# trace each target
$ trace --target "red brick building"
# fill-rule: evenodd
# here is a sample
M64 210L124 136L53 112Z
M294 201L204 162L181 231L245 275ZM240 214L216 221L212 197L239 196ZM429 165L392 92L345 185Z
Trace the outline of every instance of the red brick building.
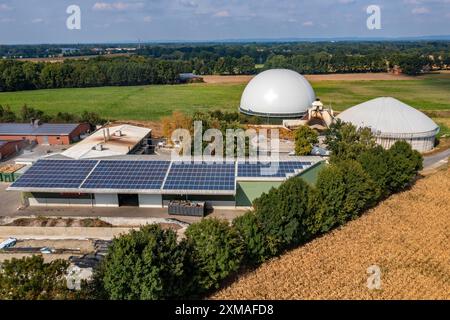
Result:
M33 142L46 145L66 145L79 140L81 135L89 132L90 128L89 124L85 123L81 124L49 124L51 123L41 124L7 123L0 123L0 140L7 141L25 140L29 142Z
M1 141L0 139L0 160L7 158L12 155L15 154L21 150L25 146L27 142L23 140L9 141Z

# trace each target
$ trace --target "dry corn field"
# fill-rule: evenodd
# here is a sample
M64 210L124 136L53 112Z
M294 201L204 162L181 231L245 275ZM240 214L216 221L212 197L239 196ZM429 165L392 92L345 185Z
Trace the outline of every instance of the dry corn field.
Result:
M242 276L227 288L215 294L212 298L223 299L450 299L450 170L446 169L418 181L411 190L393 196L360 218L304 246L287 253L266 263L254 271ZM379 266L381 273L381 289L368 290L368 267L374 265Z

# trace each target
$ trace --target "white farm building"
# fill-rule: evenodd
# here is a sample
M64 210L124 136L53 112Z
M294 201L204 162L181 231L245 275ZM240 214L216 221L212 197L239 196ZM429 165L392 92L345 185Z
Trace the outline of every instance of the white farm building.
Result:
M439 131L439 127L434 121L424 114L416 109L394 98L388 97L380 97L355 106L341 113L337 118L344 122L348 122L358 127L367 127L371 128L377 139L377 143L385 148L389 148L397 141L404 140L411 144L414 149L420 152L427 152L434 148L435 138Z

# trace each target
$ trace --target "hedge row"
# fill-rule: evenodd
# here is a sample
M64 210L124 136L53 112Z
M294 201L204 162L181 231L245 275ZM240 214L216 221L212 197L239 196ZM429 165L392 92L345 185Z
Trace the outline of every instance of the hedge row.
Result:
M331 164L320 172L316 186L311 186L299 177L290 178L278 188L274 188L255 201L253 210L234 220L231 226L226 222L215 219L205 219L188 227L185 239L177 243L175 231L163 230L158 226L147 226L115 239L108 255L96 274L96 282L104 297L111 299L170 299L199 297L217 288L241 267L257 265L289 249L304 243L359 216L367 209L375 205L382 199L392 193L403 189L410 183L422 166L422 157L405 142L398 142L389 150L385 150L380 147L371 147L359 152L353 159L346 157L335 157Z

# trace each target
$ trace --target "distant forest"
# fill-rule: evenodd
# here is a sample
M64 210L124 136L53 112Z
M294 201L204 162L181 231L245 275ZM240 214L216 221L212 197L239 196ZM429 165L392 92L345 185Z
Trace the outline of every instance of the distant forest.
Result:
M215 44L109 45L75 45L70 48L54 45L20 46L0 46L0 87L0 91L11 91L56 88L141 85L154 84L178 84L180 73L192 72L199 75L217 74L226 75L256 74L262 70L274 68L288 68L304 74L383 72L389 71L397 65L405 74L416 75L425 71L450 68L450 41L418 41L416 42L312 42L290 43ZM18 57L26 58L53 57L58 55L67 56L97 56L90 59L73 59L58 63L21 61L14 59ZM128 53L130 56L110 57L105 53Z

